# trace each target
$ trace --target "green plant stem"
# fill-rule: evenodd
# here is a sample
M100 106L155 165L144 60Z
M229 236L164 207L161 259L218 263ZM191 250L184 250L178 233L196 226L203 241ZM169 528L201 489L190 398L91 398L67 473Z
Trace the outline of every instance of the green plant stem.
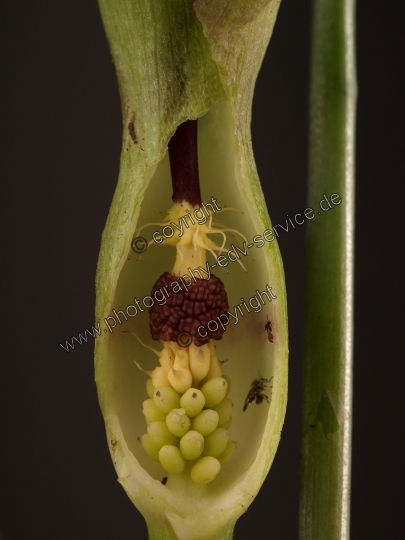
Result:
M314 0L313 10L310 110L309 206L314 209L314 218L308 223L304 382L301 461L300 540L347 540L349 536L350 469L351 453L353 310L353 244L354 222L354 161L356 86L354 43L354 0ZM334 192L343 200L326 211L319 206L325 194L329 200Z
M152 522L154 521L147 521L148 535L148 540L177 540L177 536L175 535L170 527L159 524ZM232 540L235 524L229 525L229 527L217 540Z

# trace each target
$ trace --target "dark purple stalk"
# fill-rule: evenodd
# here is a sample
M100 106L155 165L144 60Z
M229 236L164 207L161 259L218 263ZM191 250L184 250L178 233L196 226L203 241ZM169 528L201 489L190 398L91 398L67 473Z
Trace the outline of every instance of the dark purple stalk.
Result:
M172 198L173 202L180 202L185 201L194 206L200 206L202 202L200 190L198 167L197 134L197 120L188 120L179 126L168 144L171 172L172 178L173 194Z

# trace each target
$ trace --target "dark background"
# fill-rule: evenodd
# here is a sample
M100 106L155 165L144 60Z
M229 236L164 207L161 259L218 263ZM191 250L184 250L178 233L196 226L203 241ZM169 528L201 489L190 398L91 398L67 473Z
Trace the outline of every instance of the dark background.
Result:
M93 379L93 342L67 353L58 344L94 323L94 276L101 235L117 180L121 134L121 117L116 78L95 0L22 1L8 3L2 15L2 195L3 246L2 355L1 497L0 530L6 540L147 539L143 520L119 485L108 452ZM352 504L352 539L404 538L402 405L404 388L403 317L403 199L404 168L402 139L404 86L398 75L402 41L401 2L383 5L362 0L358 2L358 72L359 84L357 158L356 290ZM310 2L306 0L283 0L274 34L258 80L253 110L253 140L259 172L274 224L306 208L308 90ZM235 539L254 538L297 539L301 379L303 344L305 226L280 237L287 279L291 341L289 404L280 446L269 475L255 502L237 524Z

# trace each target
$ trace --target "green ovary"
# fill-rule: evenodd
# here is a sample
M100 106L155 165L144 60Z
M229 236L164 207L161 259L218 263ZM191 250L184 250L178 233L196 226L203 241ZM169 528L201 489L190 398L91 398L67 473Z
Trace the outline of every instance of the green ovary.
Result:
M154 388L152 397L143 402L142 409L147 425L147 433L139 438L143 448L150 458L160 463L165 471L170 474L178 474L185 471L194 482L202 484L211 482L219 473L222 465L230 458L237 444L229 440L229 428L231 421L232 401L227 397L228 383L223 377L217 376L187 388L181 395L171 385ZM193 373L190 361L190 349L195 345L181 349L184 370L188 370L189 378L193 381ZM214 352L215 375L219 374L220 364L217 360L214 345L205 346L208 353ZM179 352L177 343L167 342L174 351ZM218 427L220 421L222 427Z

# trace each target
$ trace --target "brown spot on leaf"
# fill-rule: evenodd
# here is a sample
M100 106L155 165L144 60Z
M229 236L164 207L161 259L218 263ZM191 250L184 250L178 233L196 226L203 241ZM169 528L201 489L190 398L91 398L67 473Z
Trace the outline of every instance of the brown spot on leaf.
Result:
M136 143L137 145L137 141L134 123L135 119L135 113L132 113L132 115L129 123L128 124L128 131L135 145Z

